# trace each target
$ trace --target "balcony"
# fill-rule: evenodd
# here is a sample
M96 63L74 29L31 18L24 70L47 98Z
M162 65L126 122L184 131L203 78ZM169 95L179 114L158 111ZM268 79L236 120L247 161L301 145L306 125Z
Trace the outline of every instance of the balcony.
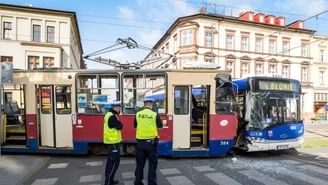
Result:
M189 45L185 46L180 46L179 48L179 52L180 54L191 53L196 53L198 50L199 46L197 45Z
M313 82L301 82L302 87L313 87Z

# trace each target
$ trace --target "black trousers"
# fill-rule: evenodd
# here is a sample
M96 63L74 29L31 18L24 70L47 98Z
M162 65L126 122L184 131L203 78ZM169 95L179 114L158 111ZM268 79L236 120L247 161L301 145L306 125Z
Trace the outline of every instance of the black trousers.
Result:
M108 155L105 172L105 185L109 185L114 181L114 177L117 170L120 164L120 143L115 143L117 144L107 144L108 151Z
M146 141L138 141L137 146L137 154L136 158L137 166L135 172L135 176L136 178L134 182L134 185L143 185L143 171L145 164L147 157L148 159L149 166L148 177L148 185L157 185L157 171L156 173L158 162L158 146L151 143L152 142Z

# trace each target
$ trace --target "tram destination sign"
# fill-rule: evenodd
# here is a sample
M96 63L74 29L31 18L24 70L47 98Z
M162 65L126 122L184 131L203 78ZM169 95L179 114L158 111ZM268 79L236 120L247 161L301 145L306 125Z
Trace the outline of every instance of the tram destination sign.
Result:
M258 83L258 89L260 90L264 90L281 91L290 91L297 92L299 88L299 86L298 84L294 82L290 82L274 81L269 81L259 80Z

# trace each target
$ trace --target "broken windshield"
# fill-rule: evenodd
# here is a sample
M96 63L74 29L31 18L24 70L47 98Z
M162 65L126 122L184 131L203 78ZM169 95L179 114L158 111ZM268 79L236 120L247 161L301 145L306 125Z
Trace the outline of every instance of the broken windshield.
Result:
M299 118L299 109L298 111L299 103L299 96L293 94L289 94L278 92L266 91L264 92L248 92L246 95L246 105L245 120L249 122L246 129L257 130L261 130L266 128L270 126L287 123L296 123Z

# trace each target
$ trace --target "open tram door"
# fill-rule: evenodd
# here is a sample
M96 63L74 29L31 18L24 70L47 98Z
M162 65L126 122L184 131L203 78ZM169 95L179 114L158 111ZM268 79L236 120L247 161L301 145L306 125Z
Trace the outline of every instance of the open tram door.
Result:
M71 117L72 113L71 102L71 85L36 85L36 94L38 113L38 124L39 146L57 148L73 148L72 134Z
M201 88L193 88L193 86L173 86L174 94L174 109L173 118L174 122L173 127L173 149L206 149L208 146L208 124L209 108L208 104L209 98L209 86L205 86ZM197 97L198 101L194 98Z

